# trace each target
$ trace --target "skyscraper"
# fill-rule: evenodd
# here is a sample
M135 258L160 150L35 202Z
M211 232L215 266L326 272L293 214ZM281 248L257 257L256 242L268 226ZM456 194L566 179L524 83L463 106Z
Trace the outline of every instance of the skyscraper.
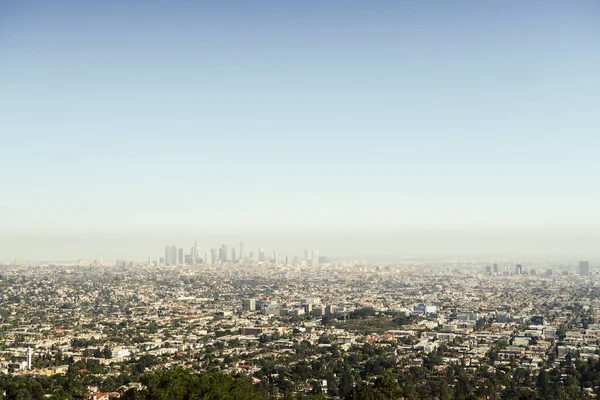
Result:
M319 257L318 250L313 250L312 253L312 261L311 265L317 267L319 266Z
M193 265L194 264L196 264L199 257L198 247L198 243L197 238L194 245L191 249L190 255L191 255Z
M242 241L240 244L240 251L239 256L241 261L244 262L246 258L244 250L244 244Z
M183 248L179 248L178 251L178 265L183 265L185 260L184 257L184 252Z
M217 249L213 248L210 249L211 257L211 262L213 265L218 263L219 258L217 256Z
M265 261L264 250L261 248L259 248L258 253L258 260L259 262L263 262Z
M493 271L494 275L498 275L499 271L499 267L497 263L494 263L493 266Z
M226 244L223 244L221 250L222 248L221 255L221 260L223 263L227 262L228 258L228 249Z
M521 275L522 273L522 266L521 264L517 264L515 268L515 275Z
M582 276L590 276L590 266L589 261L579 261L579 275Z
M237 261L236 252L236 248L234 247L232 247L231 256L231 261L232 263L236 263Z
M177 247L173 245L174 246L165 246L165 264L168 266L172 266L177 265L177 258L178 256L177 251Z

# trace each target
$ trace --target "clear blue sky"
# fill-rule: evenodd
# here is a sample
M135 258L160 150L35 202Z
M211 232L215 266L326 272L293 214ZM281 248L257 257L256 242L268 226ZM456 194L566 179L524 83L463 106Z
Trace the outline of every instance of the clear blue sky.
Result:
M600 1L126 1L1 1L0 13L0 232L155 231L368 231L425 229L598 229L600 221Z

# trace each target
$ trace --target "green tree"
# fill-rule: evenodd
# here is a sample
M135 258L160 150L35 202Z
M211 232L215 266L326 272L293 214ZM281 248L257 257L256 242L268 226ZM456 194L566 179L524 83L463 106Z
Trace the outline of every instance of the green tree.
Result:
M539 374L537 379L536 386L542 398L546 399L551 397L551 393L552 391L548 374L546 370L542 368Z

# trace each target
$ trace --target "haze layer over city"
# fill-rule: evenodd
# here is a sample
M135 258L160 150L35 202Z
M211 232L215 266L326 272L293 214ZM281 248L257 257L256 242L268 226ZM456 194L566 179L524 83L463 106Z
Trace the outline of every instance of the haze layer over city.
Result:
M0 2L0 398L11 400L307 400L352 400L597 399L600 395L600 164L600 1L274 1L33 1Z

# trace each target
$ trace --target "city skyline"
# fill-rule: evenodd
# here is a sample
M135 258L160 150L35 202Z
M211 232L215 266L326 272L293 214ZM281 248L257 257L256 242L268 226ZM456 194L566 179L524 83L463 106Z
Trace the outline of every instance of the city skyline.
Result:
M198 245L198 239L196 239L188 254L184 248L176 245L165 245L164 256L158 259L157 266L184 266L237 264L252 263L256 262L261 263L270 263L276 265L286 265L302 263L308 266L317 267L322 263L327 263L327 257L320 254L318 249L304 249L304 257L301 258L298 254L290 255L281 253L276 250L273 251L273 256L271 257L265 252L264 248L260 247L255 251L245 252L245 246L243 241L237 246L231 246L231 252L228 251L229 245L223 244L219 247L206 247L204 253L201 253L202 247Z
M589 259L593 262L600 259L600 255L595 246L599 238L589 235L566 238L561 236L543 235L531 237L519 232L509 232L504 235L495 235L477 231L460 235L449 232L421 232L403 234L390 232L377 234L332 234L311 235L307 234L263 235L252 234L236 235L215 234L211 235L165 235L151 234L136 236L110 235L98 235L17 237L0 235L0 261L10 261L17 258L31 262L42 261L60 261L80 259L95 260L102 258L106 260L124 259L141 260L164 258L164 247L175 244L176 250L183 249L182 259L196 251L198 257L204 258L214 248L217 259L221 253L223 244L228 246L227 254L229 259L233 248L238 258L243 252L247 255L251 252L256 254L261 250L271 258L273 250L291 257L296 256L306 260L306 250L320 250L320 254L335 259L360 259L370 261L399 261L409 259L432 259L525 260L544 259L558 261ZM431 247L432 242L445 244ZM240 241L244 244L243 250Z

